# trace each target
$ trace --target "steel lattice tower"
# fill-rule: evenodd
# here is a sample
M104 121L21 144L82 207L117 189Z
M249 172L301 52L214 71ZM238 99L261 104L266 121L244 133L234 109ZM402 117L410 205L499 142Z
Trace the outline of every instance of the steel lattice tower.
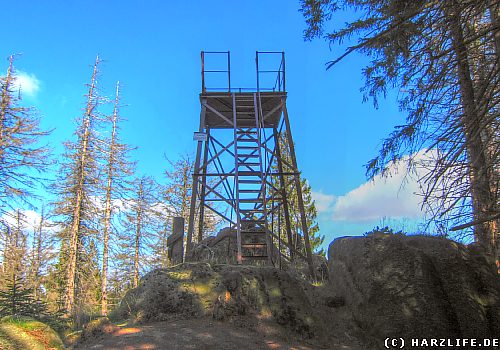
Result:
M239 264L261 262L277 265L285 255L288 259L299 257L305 258L313 275L312 258L299 174L286 104L285 57L284 52L256 52L256 88L231 88L230 52L201 52L202 72L202 91L200 95L201 108L199 130L195 135L197 145L186 249L188 255L192 248L192 241L195 234L201 242L204 224L205 210L210 210L225 221L227 225L236 231L237 243L236 260ZM210 55L227 56L227 69L211 70L205 68L206 58ZM292 202L298 210L300 234L293 235L289 208ZM224 76L225 87L211 88L206 86L206 79L210 74ZM279 68L268 70L259 69L259 62L264 57L278 58ZM262 80L271 74L273 85L263 87ZM287 245L283 243L280 234L286 231ZM304 247L306 255L299 251L298 246ZM195 218L200 219L195 233Z

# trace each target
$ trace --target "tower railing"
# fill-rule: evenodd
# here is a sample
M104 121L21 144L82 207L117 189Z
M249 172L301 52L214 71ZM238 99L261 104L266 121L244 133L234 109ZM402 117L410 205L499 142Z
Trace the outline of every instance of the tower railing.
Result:
M256 51L256 61L257 83L257 91L265 91L282 92L286 91L285 68L285 53L277 51ZM277 56L277 54L280 59L280 63L277 69L268 69L266 66L265 69L261 69L261 65L262 59L259 58L262 56ZM276 78L274 80L274 85L271 87L261 87L261 79L262 75L266 75L268 74L276 74Z
M231 92L231 76L230 65L231 67L230 60L230 51L201 51L201 73L202 91L204 94L207 90L216 91L226 91ZM205 69L205 55L227 55L227 69L223 70L219 69L208 69L210 70ZM223 74L227 75L227 87L212 87L207 89L206 85L205 74Z
M234 92L238 93L249 92L286 92L285 67L285 56L284 52L278 51L256 51L256 56L255 60L257 80L255 87L233 87L231 84L231 64L230 51L201 51L201 77L202 93L211 92ZM224 58L215 58L218 64L225 66L217 69L207 68L208 62L209 57L216 57L219 56L227 56ZM213 87L210 83L215 80L218 82ZM211 78L218 75L218 79ZM270 58L271 62L267 62Z

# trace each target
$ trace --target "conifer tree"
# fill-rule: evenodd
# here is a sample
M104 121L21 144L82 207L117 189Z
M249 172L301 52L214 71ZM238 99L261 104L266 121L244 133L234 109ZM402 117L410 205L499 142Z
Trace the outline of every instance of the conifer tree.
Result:
M283 175L283 183L287 197L286 207L282 202L282 208L278 215L273 215L270 219L274 219L273 226L278 227L279 220L280 236L283 243L282 248L286 245L293 248L289 252L291 257L293 257L293 250L297 250L305 255L305 247L302 241L301 232L302 231L297 191L293 179L293 175ZM307 227L312 251L318 254L324 254L324 252L320 247L324 240L324 236L319 235L319 224L316 222L317 212L314 201L311 195L311 187L305 178L300 174L300 181L304 206ZM286 141L286 135L278 135L279 149L282 161L282 173L289 173L293 170L291 166L291 162L290 149ZM286 221L285 210L288 210L291 232L286 232ZM273 188L277 189L281 189L281 180L277 178L273 178ZM274 170L276 172L280 171L275 164ZM281 197L280 193L277 197Z
M119 124L121 121L119 110L120 106L120 86L117 81L113 112L109 119L111 126L111 136L107 147L106 182L104 190L105 194L104 207L104 217L102 259L102 267L101 276L102 280L101 289L101 314L106 317L108 310L108 296L107 292L108 284L108 265L110 236L113 230L112 220L113 214L113 203L123 199L128 188L127 179L133 172L133 165L128 159L128 154L131 148L125 144L121 143L119 137Z
M54 239L52 232L50 230L50 224L44 207L42 207L39 220L33 227L29 257L29 269L27 283L33 291L33 296L37 299L41 297L43 293L43 286L48 267L52 262L55 256Z
M433 218L457 229L473 227L475 239L488 253L499 256L498 229L500 220L499 197L500 144L499 139L499 50L498 3L490 0L468 1L451 0L441 1L342 1L302 0L302 8L308 24L306 39L321 35L324 27L336 12L346 8L356 8L358 17L343 27L327 34L326 38L332 42L341 42L351 37L358 36L358 43L346 49L345 53L327 65L331 67L352 52L359 51L372 57L370 65L365 68L365 98L373 98L376 105L379 95L384 96L392 86L399 88L400 108L407 113L406 121L400 125L384 140L379 155L366 164L368 177L386 173L392 162L407 157L411 169L416 163L413 156L422 150L436 158L428 166L428 172L422 179L424 202L430 210Z
M27 236L25 224L25 217L19 208L16 212L14 222L6 224L4 233L2 271L2 279L0 287L5 285L7 279L12 280L20 279L25 277L27 273L27 267L25 263L27 256Z
M32 289L27 287L23 277L14 275L6 281L7 283L4 289L0 291L0 317L11 315L20 315L38 318L48 313L46 303L35 297Z
M159 215L158 228L154 234L152 239L151 250L151 257L150 261L152 268L165 268L169 266L168 251L167 240L169 236L172 232L172 214L165 210L160 210Z
M66 151L57 182L54 187L58 197L54 205L56 215L61 219L59 224L61 228L59 234L62 241L59 259L61 263L60 267L65 273L64 279L65 289L65 309L70 314L74 314L76 292L82 290L82 285L78 285L86 276L82 273L83 263L90 263L89 258L81 255L89 253L89 242L96 238L96 224L98 220L98 210L96 200L99 196L98 160L103 155L99 151L99 140L97 134L97 129L101 120L98 108L102 104L102 100L98 93L98 69L100 61L97 56L94 66L86 97L86 102L83 115L79 118L76 133L76 141L65 143Z
M146 176L140 178L136 178L133 183L133 193L128 202L124 217L122 221L123 230L121 240L121 254L116 257L119 261L119 267L124 273L128 275L127 279L133 289L138 286L140 276L145 269L152 266L150 263L151 256L145 252L151 251L151 245L154 241L154 237L160 226L163 220L162 209L159 198L161 191L159 185L155 182L153 178Z
M164 200L172 215L184 218L185 228L189 227L189 214L191 201L192 187L192 174L194 170L194 161L189 155L185 154L180 156L177 161L167 160L170 166L165 172L167 183L164 187ZM202 236L214 231L218 223L217 219L210 210L204 210L204 224ZM199 217L195 216L194 231L199 233ZM198 233L198 240L201 240ZM199 213L199 208L195 211Z
M190 179L194 168L194 163L189 155L183 155L175 162L168 159L167 160L170 166L165 172L167 183L164 190L164 195L166 203L170 206L173 211L175 216L179 216L184 218L187 226L187 222L189 215L189 209L191 196L192 186Z
M20 106L22 91L15 91L16 85L16 76L14 66L14 56L9 56L9 65L6 76L0 77L0 214L4 215L14 211L14 209L18 204L29 203L29 199L34 196L33 189L37 184L44 183L40 174L46 171L49 164L49 149L39 143L50 133L40 129L40 121L34 108Z

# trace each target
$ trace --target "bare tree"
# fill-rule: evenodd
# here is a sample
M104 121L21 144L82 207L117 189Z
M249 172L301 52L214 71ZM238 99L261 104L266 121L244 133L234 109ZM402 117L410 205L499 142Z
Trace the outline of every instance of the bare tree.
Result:
M43 183L43 177L39 176L46 171L49 164L49 149L39 142L51 132L43 131L39 128L40 121L34 108L21 106L21 91L15 91L17 79L13 63L15 56L9 56L9 65L6 76L0 78L0 214L7 214L14 211L18 204L22 203L29 204L29 199L34 196L33 190L37 185Z
M112 230L113 200L122 200L128 187L127 179L133 172L133 164L128 159L128 154L131 148L125 144L121 143L119 137L119 124L121 120L119 112L120 104L120 86L117 81L113 112L109 119L112 128L107 153L106 175L104 213L103 246L101 281L101 314L106 317L108 310L108 292L107 294L108 277L109 241Z
M42 296L44 287L42 289L45 274L46 274L48 265L52 262L55 256L53 233L50 229L51 225L47 218L45 207L42 206L40 217L37 223L33 223L33 229L31 241L31 247L29 257L29 275L27 281L33 291L33 295L37 300Z
M98 109L102 102L97 89L98 68L100 61L98 56L94 65L90 83L88 87L87 99L83 114L78 121L79 125L76 132L77 140L73 142L66 142L65 162L62 164L55 190L58 195L57 200L54 204L56 214L62 219L60 223L61 229L60 236L63 241L60 259L66 264L65 310L72 315L74 311L76 290L81 288L77 284L77 278L80 265L86 259L79 255L85 252L84 241L95 235L98 210L96 200L99 188L98 169L99 143L96 131L100 119Z
M5 226L5 230L3 233L3 244L2 279L2 288L5 287L6 280L14 280L24 278L27 273L27 268L24 262L27 257L27 236L25 224L25 217L21 210L17 209L14 215L13 222Z
M166 204L175 216L183 217L185 221L185 226L189 226L189 214L192 191L192 174L194 170L194 160L188 154L180 155L178 160L174 161L167 159L170 166L165 172L167 183L164 189L164 200ZM214 231L218 221L211 211L206 210L204 213L204 223L202 236ZM194 232L199 232L199 218L196 216L194 224ZM198 234L198 241L202 238ZM199 208L197 208L196 212L199 212Z
M122 222L123 226L122 243L122 253L119 258L122 269L128 270L128 275L132 270L132 278L128 278L133 288L138 286L140 276L142 271L149 266L150 255L146 253L151 250L151 245L163 219L162 212L162 206L159 198L161 190L158 184L151 177L143 176L134 180L132 197L127 201L127 208Z

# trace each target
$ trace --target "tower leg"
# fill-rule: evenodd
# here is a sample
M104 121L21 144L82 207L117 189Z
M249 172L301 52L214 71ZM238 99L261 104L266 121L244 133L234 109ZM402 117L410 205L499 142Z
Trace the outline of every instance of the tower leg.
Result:
M292 248L292 241L291 224L289 214L288 200L286 195L285 182L283 172L283 166L281 158L281 152L279 142L279 135L276 128L273 128L274 137L275 139L276 157L278 165L278 169L280 181L280 188L282 199L284 213L285 223L285 227L287 235L289 248L290 260L293 260L294 256L294 252ZM280 233L278 230L278 236Z
M315 275L312 258L312 252L310 243L309 238L309 234L305 215L305 211L301 186L299 174L297 172L294 177L298 199L298 203L301 220L301 223L306 251L306 257L308 265L311 278L315 279ZM291 159L293 167L298 171L293 141L286 105L283 100L283 107L284 119L290 151Z
M192 250L192 242L194 227L194 220L196 208L196 201L198 193L198 177L200 164L201 150L203 141L199 140L197 145L197 149L195 162L193 174L192 192L189 217L187 238L186 245L186 250L185 259L188 257ZM199 132L203 132L205 126L206 98L202 102L202 109L200 115L200 119Z
M204 144L204 152L201 171L202 171L201 185L200 206L198 230L198 237L197 242L200 243L203 238L204 220L205 198L206 184L207 162L210 134L210 130L207 126L206 130L207 138Z

